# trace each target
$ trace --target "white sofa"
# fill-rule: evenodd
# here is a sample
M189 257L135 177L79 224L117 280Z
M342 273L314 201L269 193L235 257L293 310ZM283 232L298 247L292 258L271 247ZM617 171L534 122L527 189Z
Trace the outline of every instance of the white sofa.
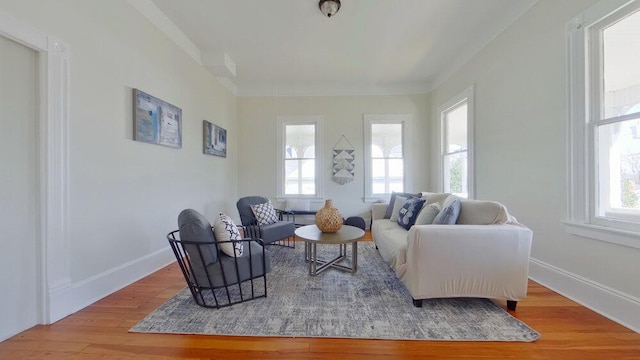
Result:
M498 202L460 199L461 203L459 216L455 225L414 225L408 231L396 223L384 218L388 203L373 203L371 232L374 242L382 257L392 268L411 294L415 306L422 306L422 299L457 297L477 297L507 300L507 307L511 310L515 310L517 301L527 296L529 258L533 232L507 213L507 209ZM422 193L426 205L435 202L444 203L449 194Z

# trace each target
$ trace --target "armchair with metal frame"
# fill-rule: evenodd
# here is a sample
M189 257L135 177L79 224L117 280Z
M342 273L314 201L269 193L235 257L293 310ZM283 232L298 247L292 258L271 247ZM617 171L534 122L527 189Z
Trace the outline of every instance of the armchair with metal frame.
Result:
M195 210L189 209L182 211L178 217L179 229L169 233L167 237L194 300L198 305L209 308L219 308L267 296L266 274L271 271L271 258L269 252L265 250L263 241L258 238L244 238L240 240L222 241L216 241L212 227L206 218ZM220 243L239 241L243 243L242 255L237 255L235 251L232 257L220 250Z
M262 239L265 244L275 244L295 248L295 216L293 212L275 209L278 219L275 223L267 225L259 225L258 221L253 211L251 206L269 202L269 199L259 196L247 196L239 199L236 204L240 217L241 222L246 232L249 237L256 237Z

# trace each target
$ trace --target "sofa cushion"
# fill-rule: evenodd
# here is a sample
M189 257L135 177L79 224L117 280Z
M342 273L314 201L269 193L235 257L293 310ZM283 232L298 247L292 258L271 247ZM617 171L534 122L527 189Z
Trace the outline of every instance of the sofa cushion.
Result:
M432 224L434 219L438 214L440 212L441 208L440 204L436 202L428 205L423 205L423 206L415 220L414 225L425 225Z
M397 223L404 228L408 230L412 226L413 226L418 215L425 201L424 199L417 197L411 197L405 201L402 207L399 212Z
M399 265L405 264L406 260L407 238L408 231L401 227L396 223L386 219L374 220L371 227L371 234L383 260L390 265L392 269L396 270Z
M384 219L391 219L392 211L393 213L394 204L396 196L402 196L406 198L408 198L412 196L421 196L421 193L416 194L408 193L400 193L392 192L384 217Z
M400 210L404 204L408 197L406 197L398 195L399 196L396 196L394 201L393 208L391 215L389 219L392 222L397 222Z
M432 224L444 224L451 225L455 224L459 216L460 212L461 204L460 199L456 196L452 195L446 200L442 209L434 219Z
M450 193L422 193L422 198L426 200L426 205L434 203L438 203L442 209L444 206L444 204L451 195Z
M460 213L457 224L477 225L504 224L509 221L509 215L505 206L500 203L492 201L461 199L461 206Z

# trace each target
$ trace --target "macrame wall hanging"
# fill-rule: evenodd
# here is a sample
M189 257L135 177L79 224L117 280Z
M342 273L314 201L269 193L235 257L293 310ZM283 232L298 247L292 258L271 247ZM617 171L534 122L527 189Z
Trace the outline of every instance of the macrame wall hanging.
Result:
M343 185L354 180L355 176L354 171L354 154L355 150L353 146L345 136L343 135L333 148L333 181Z

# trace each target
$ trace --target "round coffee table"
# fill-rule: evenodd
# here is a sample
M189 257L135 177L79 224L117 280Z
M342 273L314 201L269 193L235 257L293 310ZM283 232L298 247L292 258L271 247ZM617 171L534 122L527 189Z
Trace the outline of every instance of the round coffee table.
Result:
M305 259L309 264L309 275L314 276L331 267L338 269L355 273L357 269L357 242L364 237L364 230L353 226L343 225L339 231L334 233L324 233L320 231L316 225L306 225L295 230L295 235L305 241ZM317 256L317 244L339 244L339 252L338 256L330 260L319 259ZM347 258L347 244L352 243L351 267L339 263Z

